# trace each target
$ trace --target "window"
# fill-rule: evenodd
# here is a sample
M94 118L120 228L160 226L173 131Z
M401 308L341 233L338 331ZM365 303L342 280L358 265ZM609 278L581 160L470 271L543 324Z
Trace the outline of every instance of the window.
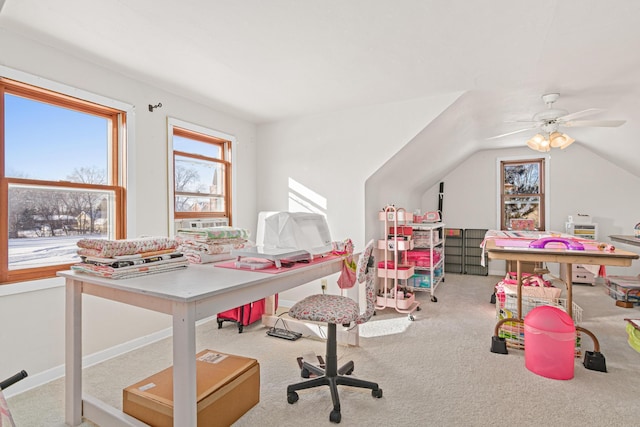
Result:
M182 122L182 126L174 125L170 126L172 138L173 162L173 204L174 220L225 217L231 219L231 140L223 137L214 135L215 132L204 129L194 130Z
M500 200L501 212L500 219L501 229L524 228L531 228L526 224L532 224L536 230L545 230L545 158L528 160L513 160L500 162Z
M0 284L55 276L55 272L64 269L79 261L76 243L81 238L91 237L116 239L124 237L124 188L121 181L120 159L121 145L119 138L126 116L122 111L12 80L0 78L0 203Z

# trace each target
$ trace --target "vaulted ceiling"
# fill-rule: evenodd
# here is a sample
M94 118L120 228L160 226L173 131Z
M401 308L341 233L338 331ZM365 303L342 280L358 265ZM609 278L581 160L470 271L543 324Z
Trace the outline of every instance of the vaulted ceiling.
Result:
M465 94L433 123L439 137L448 139L454 153L457 144L475 150L521 146L535 131L492 140L486 138L522 128L522 123L504 123L528 119L545 108L540 95L551 92L562 93L556 107L573 112L595 107L606 110L589 119L622 119L628 121L619 128L571 128L571 134L579 143L640 177L640 25L640 2L629 0L549 0L527 1L499 0L304 0L122 0L100 1L72 0L0 0L0 27L205 104L216 109L259 124L307 115L457 92Z

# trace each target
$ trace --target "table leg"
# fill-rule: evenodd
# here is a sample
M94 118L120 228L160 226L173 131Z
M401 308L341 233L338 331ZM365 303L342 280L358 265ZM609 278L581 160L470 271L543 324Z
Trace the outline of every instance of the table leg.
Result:
M517 278L517 311L519 320L524 318L522 312L522 264L520 260L517 260L516 264L517 266L516 270Z
M77 426L81 424L82 420L82 282L66 278L65 287L66 308L65 313L65 421L68 426Z
M174 426L195 427L197 424L196 368L195 323L195 303L183 303L175 302L173 309L173 385L174 407Z
M276 304L275 295L270 295L265 298L265 315L275 316L276 314Z
M572 306L572 264L567 262L566 267L567 275L566 279L567 293L567 312L569 316L573 319Z

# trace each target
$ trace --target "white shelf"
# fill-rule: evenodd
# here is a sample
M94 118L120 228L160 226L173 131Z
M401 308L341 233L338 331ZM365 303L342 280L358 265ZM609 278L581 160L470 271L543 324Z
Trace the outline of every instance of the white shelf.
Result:
M575 235L575 237L593 240L597 240L598 232L598 223L585 223L565 222L565 229L567 234Z

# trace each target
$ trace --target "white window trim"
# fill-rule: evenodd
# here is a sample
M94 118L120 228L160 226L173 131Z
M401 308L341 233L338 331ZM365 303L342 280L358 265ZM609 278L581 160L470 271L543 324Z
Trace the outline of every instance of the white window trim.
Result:
M529 156L518 156L496 157L496 215L496 230L501 230L501 210L502 212L501 199L502 183L500 182L501 172L501 162L506 161L515 161L528 160L534 158L544 158L544 171L545 195L544 199L545 205L545 229L549 231L550 221L550 197L551 191L550 178L550 155L542 155L542 156L533 154Z
M236 137L230 134L186 121L171 117L167 117L167 159L168 181L168 226L169 236L173 236L175 232L174 190L173 135L175 127L193 131L206 135L226 140L231 142L231 151L226 157L232 166L232 183L231 200L237 200L236 195L236 179L237 169L234 165L232 157L236 151L237 145ZM237 208L235 203L232 204L232 216L236 217Z

